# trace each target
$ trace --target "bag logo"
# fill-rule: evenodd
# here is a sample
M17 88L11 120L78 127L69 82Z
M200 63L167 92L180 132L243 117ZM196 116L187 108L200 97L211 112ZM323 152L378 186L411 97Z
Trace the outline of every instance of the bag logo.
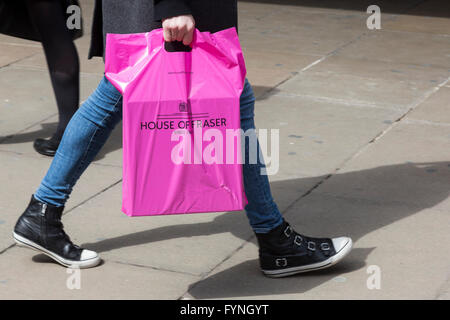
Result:
M190 107L190 103L188 102L180 102L179 107L179 112L190 112L191 108Z

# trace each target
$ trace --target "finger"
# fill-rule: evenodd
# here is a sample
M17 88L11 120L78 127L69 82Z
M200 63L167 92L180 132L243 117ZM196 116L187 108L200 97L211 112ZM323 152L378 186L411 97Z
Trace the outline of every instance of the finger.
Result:
M172 28L171 31L171 41L175 41L177 39L178 33L178 29L174 28Z
M190 45L192 43L193 37L193 32L186 32L186 33L183 38L183 44L186 45Z
M163 33L164 39L166 42L171 42L172 40L171 33L170 29L166 27L166 28L163 29Z
M186 33L186 30L184 29L182 29L178 31L176 38L177 41L182 41Z
M165 41L168 42L172 41L171 36L171 31L172 27L170 21L171 23L171 19L165 19L162 24L163 30L163 36Z

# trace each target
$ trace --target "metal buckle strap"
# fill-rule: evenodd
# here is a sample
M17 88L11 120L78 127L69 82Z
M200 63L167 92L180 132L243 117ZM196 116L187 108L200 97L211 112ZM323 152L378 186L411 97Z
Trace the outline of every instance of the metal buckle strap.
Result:
M294 241L295 244L299 246L302 244L303 239L300 235L296 235Z
M309 240L307 247L309 250L314 251L316 250L316 244L314 242L310 241Z
M285 234L287 238L289 238L293 231L291 227L289 226L288 225L284 231L284 235Z
M275 260L275 263L277 267L283 267L287 266L287 259L285 258L279 258Z

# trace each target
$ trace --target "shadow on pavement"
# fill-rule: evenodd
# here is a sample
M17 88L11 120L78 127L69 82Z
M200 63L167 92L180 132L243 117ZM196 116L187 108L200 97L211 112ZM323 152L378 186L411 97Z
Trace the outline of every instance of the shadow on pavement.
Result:
M301 233L316 236L332 236L347 235L352 237L355 242L362 237L369 233L428 208L432 208L449 197L450 191L450 162L436 162L434 163L409 163L379 167L371 169L337 174L326 181L324 185L333 185L339 194L346 191L366 191L365 200L350 196L344 197L321 193L321 186L314 192L297 201L302 196L300 192L289 192L289 190L299 190L298 186L313 185L326 177L313 177L272 182L271 186L274 197L279 202L281 197L286 204L296 203L298 211L290 208L284 217ZM374 248L357 248L342 263L327 270L276 280L266 278L259 273L257 259L244 262L209 277L193 285L188 293L197 298L217 298L304 292L332 279L337 275L364 267L366 258ZM204 223L167 226L108 239L96 242L83 244L84 247L101 252L176 238L200 236L229 232L235 236L244 240L250 240L252 234L248 224L243 223L243 215L236 213L227 213L219 216L211 222Z
M41 124L41 129L29 132L14 134L9 135L5 136L0 136L0 145L4 144L5 145L9 144L24 143L28 142L33 141L38 138L49 138L56 130L59 123L45 123Z
M58 125L57 121L52 123L45 123L41 124L41 129L29 132L14 134L7 136L0 136L0 145L14 144L31 142L39 138L50 138L52 134L56 131ZM104 158L107 154L115 151L122 148L122 123L119 123L104 146L100 151L94 161L100 160Z
M269 98L271 96L276 94L280 92L280 91L278 88L274 87L264 86L252 85L252 86L256 100L257 101L265 100ZM254 106L257 107L257 105Z
M248 260L191 285L188 292L192 297L199 299L209 299L236 298L250 296L264 296L268 295L273 296L279 295L304 293L326 282L330 281L345 282L346 278L340 275L365 267L365 261L367 257L374 248L356 248L340 263L330 268L313 272L305 273L289 277L275 279L266 277L261 273L256 271L259 265L258 259Z
M256 3L277 4L287 6L294 6L318 8L322 9L325 8L332 9L357 11L362 13L366 13L367 8L371 5L375 4L379 6L382 13L397 14L405 14L419 16L441 17L448 18L450 17L450 2L447 0L399 0L395 1L389 0L379 0L377 1L369 0L290 0L240 0L240 2Z

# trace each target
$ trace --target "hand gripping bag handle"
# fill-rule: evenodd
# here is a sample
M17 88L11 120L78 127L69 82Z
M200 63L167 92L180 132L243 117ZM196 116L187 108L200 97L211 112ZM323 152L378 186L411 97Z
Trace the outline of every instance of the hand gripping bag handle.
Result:
M169 54L173 53L165 50L165 43L163 35L163 29L156 29L148 33L124 34L107 34L105 57L105 75L112 84L123 94L129 83L131 83L153 58L157 54ZM234 27L214 33L202 32L195 28L193 39L191 44L192 50L186 54L198 54L202 51L204 57L214 59L213 63L220 63L226 66L226 68L238 68L239 72L233 74L238 76L232 79L233 85L239 95L242 91L246 73L246 69L243 55L236 30Z

